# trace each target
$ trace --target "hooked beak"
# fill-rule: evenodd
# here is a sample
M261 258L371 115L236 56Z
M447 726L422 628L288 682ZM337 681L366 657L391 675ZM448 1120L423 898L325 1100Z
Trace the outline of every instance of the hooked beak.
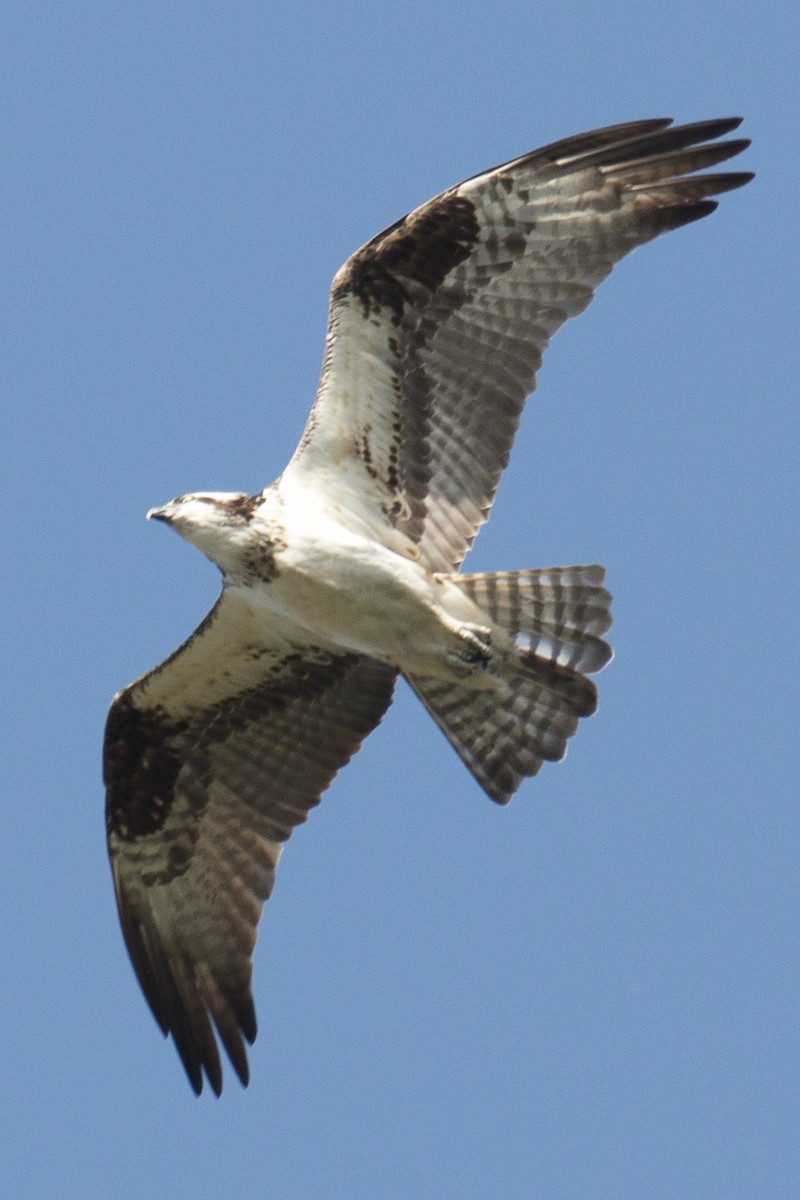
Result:
M153 508L148 511L146 515L147 520L155 519L168 523L172 520L168 505L162 508Z

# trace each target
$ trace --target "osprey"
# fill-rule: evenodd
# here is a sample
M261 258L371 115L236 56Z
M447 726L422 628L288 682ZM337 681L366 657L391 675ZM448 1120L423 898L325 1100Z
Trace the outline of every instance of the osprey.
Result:
M581 312L615 263L638 245L714 211L712 196L741 186L753 176L743 173L696 174L741 152L748 140L715 141L741 124L734 118L678 127L659 118L601 129L550 145L454 186L373 238L346 262L334 279L320 388L299 446L281 478L255 496L197 491L149 512L201 550L222 571L223 589L214 609L176 653L114 697L106 728L104 763L109 850L122 929L139 982L164 1035L171 1034L195 1092L206 1077L219 1095L223 1078L214 1027L243 1085L249 1081L245 1045L257 1036L250 974L257 926L285 842L386 711L398 673L404 676L485 792L501 805L547 760L561 760L580 719L595 711L597 689L587 677L608 663L609 597L599 565L462 575L460 566L489 510L544 349L564 320Z

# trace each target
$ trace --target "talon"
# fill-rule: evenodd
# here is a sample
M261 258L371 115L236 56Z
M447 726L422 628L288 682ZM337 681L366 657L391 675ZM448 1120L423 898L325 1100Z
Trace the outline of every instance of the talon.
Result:
M491 656L491 635L490 631L479 626L465 626L460 632L465 644L463 652L461 656L465 662L471 666L478 666L484 669L488 666Z

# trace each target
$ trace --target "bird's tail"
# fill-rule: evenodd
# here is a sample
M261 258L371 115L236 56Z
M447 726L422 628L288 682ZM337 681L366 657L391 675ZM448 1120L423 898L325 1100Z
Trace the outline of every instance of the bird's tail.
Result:
M486 793L498 803L507 803L524 777L535 775L544 760L560 760L566 752L567 739L575 732L580 717L590 715L596 709L596 686L584 674L599 671L613 655L602 636L611 625L609 593L603 588L604 568L591 565L514 572L446 575L442 577L462 590L494 624L504 629L514 640L516 651L491 663L497 686L485 690L416 675L407 680Z

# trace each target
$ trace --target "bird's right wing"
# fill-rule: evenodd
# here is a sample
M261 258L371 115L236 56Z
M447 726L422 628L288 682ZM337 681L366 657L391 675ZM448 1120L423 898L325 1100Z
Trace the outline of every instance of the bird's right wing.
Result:
M391 701L396 672L374 660L308 643L308 633L283 618L274 617L269 645L245 597L227 588L207 619L177 653L116 696L107 723L104 760L109 848L121 925L138 979L163 1033L172 1035L194 1090L201 1091L204 1071L215 1093L222 1089L221 1064L210 1018L243 1084L249 1076L244 1042L255 1039L256 1023L251 991L252 956L262 904L270 894L282 845L382 716Z

